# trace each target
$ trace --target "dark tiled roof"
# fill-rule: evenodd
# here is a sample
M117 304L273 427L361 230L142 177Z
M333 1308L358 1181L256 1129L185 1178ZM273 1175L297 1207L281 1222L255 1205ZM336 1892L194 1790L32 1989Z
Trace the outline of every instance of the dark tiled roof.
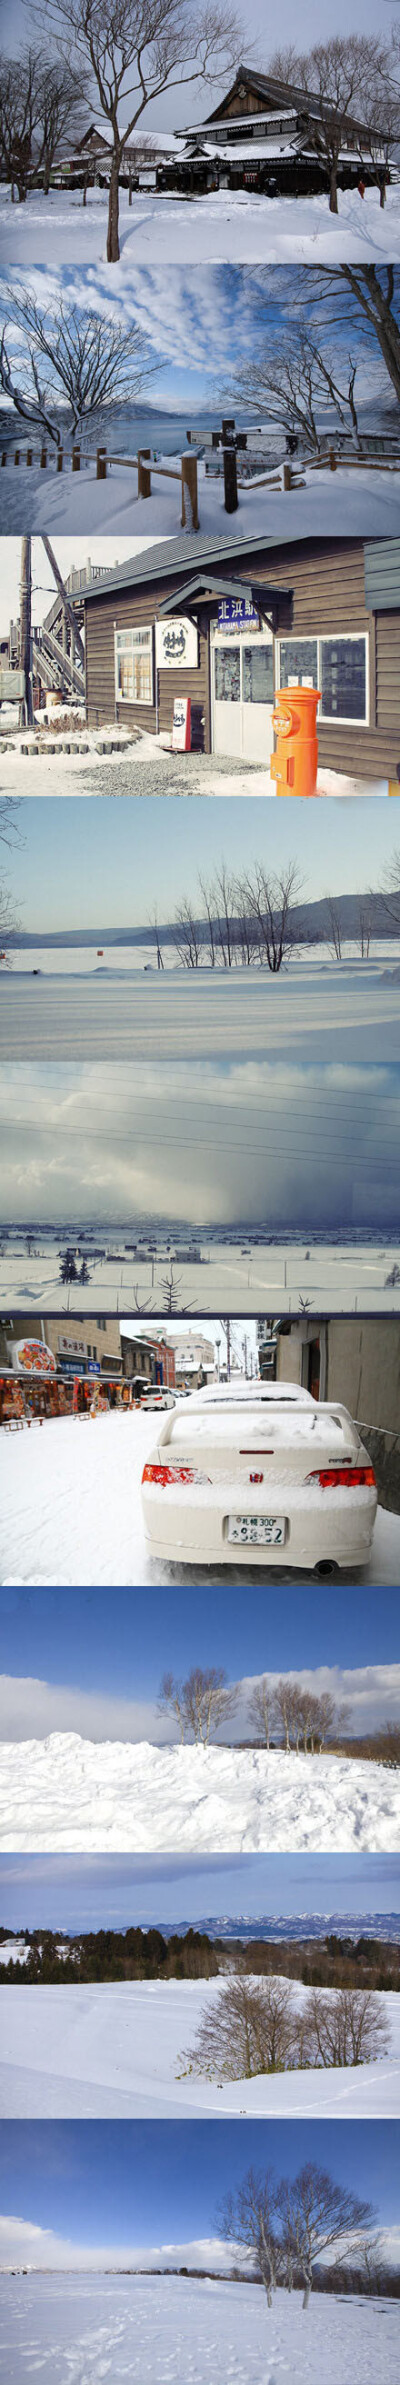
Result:
M241 82L259 94L266 104L295 107L311 114L318 120L329 120L342 111L335 109L334 101L322 98L318 92L293 84L279 81L268 75L263 75L249 67L241 64L225 98L205 121L210 124L220 120L226 101ZM350 129L363 130L362 124L346 111L343 117Z
M232 568L238 559L245 556L251 559L268 550L304 542L304 531L298 532L291 526L286 534L281 532L273 537L264 536L238 538L203 536L199 533L168 538L135 554L122 564L92 583L82 593L87 602L124 588L159 579L171 578L185 568L189 577L195 567L197 576L203 565L222 567L229 561Z

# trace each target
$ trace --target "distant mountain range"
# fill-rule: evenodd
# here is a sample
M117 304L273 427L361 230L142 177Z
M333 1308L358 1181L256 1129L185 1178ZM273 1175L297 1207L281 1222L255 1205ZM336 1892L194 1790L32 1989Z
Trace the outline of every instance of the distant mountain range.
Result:
M353 1915L337 1913L322 1914L305 1912L299 1915L273 1916L201 1916L194 1926L214 1938L233 1940L257 1939L274 1942L310 1939L324 1939L328 1934L357 1940L364 1935L395 1943L400 1942L400 1913L372 1913ZM191 1925L187 1921L179 1924L161 1925L164 1936L184 1934Z
M62 929L56 932L39 932L35 930L20 930L9 936L9 946L17 950L23 948L47 949L93 947L145 946L155 951L154 929L148 925L128 926L118 928L101 925L95 928ZM361 906L368 909L372 936L394 940L396 929L385 910L382 894L375 891L372 895L356 893L335 896L335 908L343 938L348 941L356 938L359 930ZM294 906L291 915L291 925L294 937L299 937L303 941L331 941L328 901L326 896L315 901ZM160 925L158 932L160 944L170 944L174 937L174 926L170 921ZM207 923L199 921L199 933L206 943L208 934ZM399 920L399 950L400 946L400 924Z

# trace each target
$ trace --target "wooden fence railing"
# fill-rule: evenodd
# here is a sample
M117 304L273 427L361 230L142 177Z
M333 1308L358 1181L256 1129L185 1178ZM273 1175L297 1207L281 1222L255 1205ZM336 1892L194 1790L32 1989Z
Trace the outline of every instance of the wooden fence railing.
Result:
M136 456L122 456L110 452L104 447L99 447L94 451L82 450L76 445L69 450L44 446L36 449L32 446L3 449L0 456L0 466L4 468L7 464L31 466L38 462L41 470L46 470L49 463L60 474L69 463L74 474L95 463L97 480L106 480L108 465L137 471L137 498L150 498L152 475L173 480L179 483L181 488L181 522L183 528L199 530L197 456L184 453L176 467L153 462L149 448L140 450Z

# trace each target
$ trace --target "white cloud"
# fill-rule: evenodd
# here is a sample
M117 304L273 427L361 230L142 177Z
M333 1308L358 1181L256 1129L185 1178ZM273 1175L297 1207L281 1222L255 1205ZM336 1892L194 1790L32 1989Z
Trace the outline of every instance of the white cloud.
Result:
M156 1701L140 1702L44 1681L30 1677L8 1677L3 1674L0 1678L0 1739L9 1742L45 1739L54 1732L72 1732L95 1742L111 1741L137 1743L146 1740L158 1745L175 1742L175 1728L158 1715ZM350 1708L348 1727L355 1736L376 1727L387 1718L400 1720L400 1665L367 1667L353 1670L324 1666L314 1669L296 1670L296 1678L306 1690L311 1687L318 1695L328 1691L340 1705L346 1700ZM238 1706L228 1736L238 1741L248 1729L248 1705L259 1675L242 1679L238 1686ZM271 1683L276 1684L279 1675L269 1672Z
M181 2264L217 2267L222 2271L231 2268L233 2250L218 2239L204 2239L182 2244L168 2244L156 2247L112 2244L108 2246L80 2245L18 2217L0 2215L0 2269L16 2266L53 2269L99 2270L129 2266L136 2269L153 2267L155 2262L170 2268ZM246 2253L241 2256L246 2267Z

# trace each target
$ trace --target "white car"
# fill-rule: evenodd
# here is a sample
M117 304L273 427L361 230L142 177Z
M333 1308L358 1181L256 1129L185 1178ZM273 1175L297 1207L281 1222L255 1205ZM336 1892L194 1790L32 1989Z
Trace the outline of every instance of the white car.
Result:
M268 1559L275 1566L312 1570L321 1575L366 1565L369 1558L377 1505L377 1490L373 1469L348 1410L338 1402L319 1403L297 1385L250 1383L238 1387L231 1382L225 1390L214 1387L177 1406L163 1424L142 1475L142 1494L146 1542L151 1558L194 1566L238 1565L264 1568Z

